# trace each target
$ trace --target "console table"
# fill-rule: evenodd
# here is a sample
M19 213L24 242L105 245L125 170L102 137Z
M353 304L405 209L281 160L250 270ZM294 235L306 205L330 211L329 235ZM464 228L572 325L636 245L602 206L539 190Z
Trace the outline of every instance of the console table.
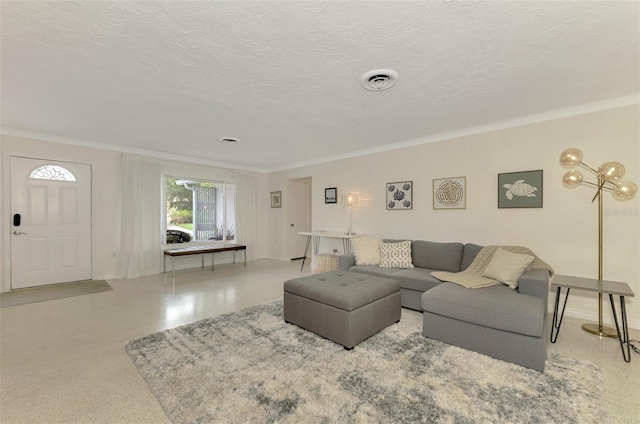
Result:
M573 289L592 292L609 295L610 302L617 333L625 362L630 362L631 358L630 351L629 335L625 303L625 296L634 297L634 293L630 288L627 283L585 278L575 277L563 275L556 275L551 285L551 289L556 289L556 294L553 318L551 332L551 342L555 343L558 336L570 290ZM621 324L619 324L613 296L619 296L620 302L621 320ZM561 291L562 288L566 288L566 293L562 310L558 316Z
M164 270L166 274L166 257L171 256L172 272L172 276L175 277L175 272L174 257L180 256L201 255L202 267L204 269L204 254L208 254L211 253L212 259L212 272L214 269L214 254L219 252L234 251L234 264L235 262L235 251L243 251L244 257L244 264L246 267L246 245L234 244L218 244L216 245L192 246L180 248L168 249L164 250L164 258L163 262Z
M310 244L313 243L313 254L318 254L319 246L321 238L327 238L342 239L343 242L344 252L347 253L351 251L351 239L358 237L354 234L351 234L335 232L321 231L314 231L310 232L299 232L299 235L307 236L307 240L301 268L301 272L305 263Z

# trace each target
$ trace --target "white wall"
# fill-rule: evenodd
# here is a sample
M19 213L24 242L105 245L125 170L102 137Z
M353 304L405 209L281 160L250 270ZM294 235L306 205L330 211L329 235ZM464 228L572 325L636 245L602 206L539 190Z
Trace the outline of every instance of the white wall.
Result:
M109 150L3 135L0 139L0 151L2 155L0 174L0 185L3 189L2 200L0 234L0 257L2 258L0 272L0 291L10 291L10 263L9 246L10 238L6 236L10 233L9 188L9 169L8 162L11 155L59 160L91 164L93 173L92 182L93 279L109 279L115 276L120 239L121 199L120 167L121 153ZM204 179L234 181L234 170L167 160L163 160L163 172L168 175L185 176ZM200 265L200 259L195 257L176 261L176 268L196 267ZM251 256L255 258L264 258L267 254L265 242L260 241ZM264 191L267 179L265 175L258 175L259 193ZM258 202L258 220L267 215L264 202ZM216 262L223 263L233 259L230 255L216 256ZM258 228L264 235L258 235L258 240L266 239L266 226ZM243 205L236 205L239 209ZM158 198L160 204L160 192Z
M481 244L525 244L554 267L557 273L596 278L597 274L597 206L589 203L594 192L588 187L571 190L564 188L560 181L565 170L558 165L559 152L571 146L583 149L586 163L595 166L610 160L622 161L627 167L626 178L640 184L640 151L639 107L635 105L468 136L427 144L258 176L257 239L255 258L267 257L289 261L287 249L288 209L296 206L287 201L287 181L296 178L312 178L312 229L344 231L347 225L347 212L339 204L324 204L324 187L338 187L338 197L350 191L360 196L359 208L353 210L353 227L356 232L398 238L471 242ZM3 188L3 202L0 231L2 266L0 270L0 291L10 290L8 277L10 213L8 209L8 157L12 154L78 162L91 164L93 171L93 251L94 279L108 279L114 276L119 245L120 209L120 152L2 135L0 139L2 156L0 184ZM605 194L604 278L628 282L636 294L640 295L640 230L639 196L628 202L618 202ZM497 173L544 169L544 207L540 209L497 209ZM432 179L466 175L468 196L466 210L432 210ZM406 180L414 181L414 209L410 211L387 211L385 207L385 183ZM186 175L200 178L229 180L233 178L233 170L164 160L163 171L170 175ZM568 303L568 314L591 320L596 320L597 303L594 296L575 291ZM640 299L627 299L630 326L640 328ZM283 209L269 208L269 191L283 190ZM322 245L325 249L342 245ZM605 304L605 320L610 318ZM183 263L183 267L199 264Z
M597 205L589 203L595 192L589 186L571 190L562 186L561 177L567 171L559 165L559 155L565 148L576 147L583 151L585 163L595 167L607 161L617 160L627 165L626 179L640 184L640 152L639 107L635 105L488 132L432 143L269 174L269 190L282 190L290 178L312 177L313 229L345 231L347 223L346 210L338 204L323 204L324 187L338 187L338 196L351 192L359 194L359 207L353 210L354 232L387 237L469 242L485 245L525 245L554 267L557 273L593 278L597 278ZM605 199L604 279L628 282L635 294L640 295L640 195L631 201L617 202L607 193ZM502 173L543 169L543 209L497 209L497 174ZM467 176L467 208L463 210L433 210L432 205L432 179ZM406 180L414 181L414 209L409 211L387 211L385 205L385 183ZM597 298L593 295L573 290L567 306L567 314L590 320L597 320ZM281 210L269 209L269 257L282 258L284 215ZM627 298L627 309L631 327L640 328L640 299ZM605 320L609 320L610 308L605 304ZM282 196L286 206L286 190Z

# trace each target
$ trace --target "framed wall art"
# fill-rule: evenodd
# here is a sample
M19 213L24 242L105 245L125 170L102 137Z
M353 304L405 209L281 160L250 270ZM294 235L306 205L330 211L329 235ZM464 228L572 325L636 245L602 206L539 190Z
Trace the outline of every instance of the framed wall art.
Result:
M280 191L273 191L275 192L271 192L271 208L281 208L282 206L282 192Z
M457 177L437 179L433 179L433 209L466 209L466 177Z
M411 210L413 207L413 201L412 197L413 189L413 181L406 181L402 182L386 183L386 210Z
M498 208L543 208L543 170L533 170L529 171L515 172L498 174Z
M333 204L337 203L337 188L333 187L335 188L325 188L325 204Z

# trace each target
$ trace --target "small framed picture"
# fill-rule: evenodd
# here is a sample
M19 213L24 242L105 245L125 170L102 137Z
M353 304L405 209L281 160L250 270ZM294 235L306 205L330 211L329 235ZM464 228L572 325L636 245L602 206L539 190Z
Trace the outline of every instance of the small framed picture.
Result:
M433 209L466 209L466 177L457 177L437 179L433 179Z
M515 172L498 174L498 208L543 208L543 170L533 170L529 171Z
M275 192L271 192L271 208L281 208L282 206L282 192L280 191L273 191Z
M402 182L386 183L386 210L411 210L413 207L412 193L413 193L413 181L406 181Z
M334 188L325 188L325 204L333 204L337 203L337 188L333 187Z

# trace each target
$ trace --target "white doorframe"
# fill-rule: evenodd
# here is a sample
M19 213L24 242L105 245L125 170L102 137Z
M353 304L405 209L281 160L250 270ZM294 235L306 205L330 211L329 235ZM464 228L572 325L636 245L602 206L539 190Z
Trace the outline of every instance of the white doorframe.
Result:
M306 238L297 234L302 231L311 231L311 226L312 178L310 177L291 179L287 181L287 194L288 196L286 214L286 249L288 257L292 259L297 258L301 258L304 254L304 247L306 242ZM305 216L300 216L301 212Z
M11 223L9 219L10 213L10 156L12 155L7 152L3 155L2 162L2 209L0 218L2 219L2 225L0 225L0 235L2 239L2 263L0 292L10 291L10 238L9 238Z
M76 160L68 157L58 156L54 154L47 154L47 158L32 154L34 152L8 151L3 151L1 160L2 192L2 207L0 211L0 219L2 219L2 225L0 225L0 238L2 247L0 257L1 261L0 274L0 292L7 292L11 290L11 221L9 218L11 214L11 157L16 156L40 160L47 160L74 163L88 165L93 169L93 164L89 162ZM91 277L93 280L95 273L95 257L96 253L95 244L96 237L94 224L91 227ZM94 209L95 211L95 196L91 195L91 222L95 222ZM95 193L94 181L92 177L91 182L91 192Z

